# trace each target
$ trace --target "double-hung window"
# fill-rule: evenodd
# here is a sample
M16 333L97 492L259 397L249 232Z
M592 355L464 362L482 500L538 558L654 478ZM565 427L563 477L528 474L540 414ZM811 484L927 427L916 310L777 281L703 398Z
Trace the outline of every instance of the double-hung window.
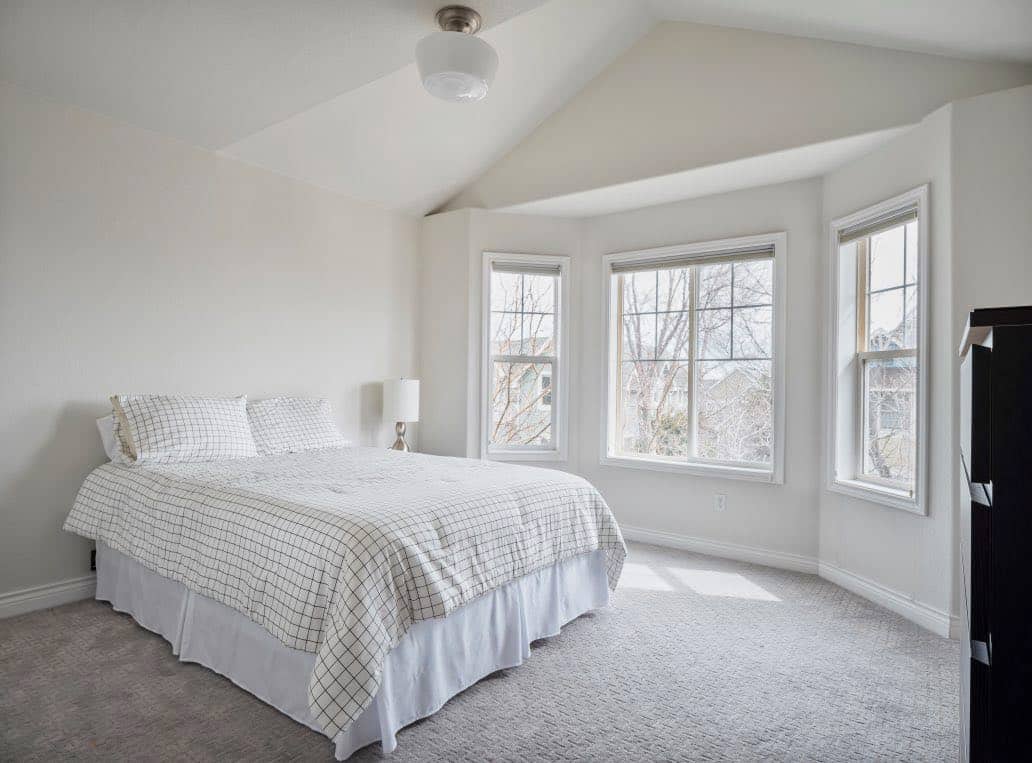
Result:
M831 223L832 270L831 361L829 489L924 514L925 407L927 384L927 222L925 218L927 187L923 187Z
M782 480L783 409L782 356L785 234L766 235L610 255L604 258L604 287L606 295L606 386L602 451L603 464L725 476L776 482Z
M483 374L482 453L490 458L516 460L564 460L566 456L566 355L567 343L566 316L569 288L568 279L569 257L486 253L484 257Z

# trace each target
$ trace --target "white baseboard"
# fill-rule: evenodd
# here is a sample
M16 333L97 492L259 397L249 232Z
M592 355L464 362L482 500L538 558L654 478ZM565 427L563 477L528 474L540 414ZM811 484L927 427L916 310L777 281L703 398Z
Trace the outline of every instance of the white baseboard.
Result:
M961 638L962 634L961 618L957 615L950 615L949 632L949 636L951 639L958 640Z
M23 589L0 594L0 619L42 609L53 607L94 596L96 587L96 576L91 574L85 576Z
M958 617L915 600L900 592L834 565L807 556L712 540L620 524L623 535L628 540L635 541L806 573L814 574L904 617L938 635L953 638L959 638L960 624Z
M812 574L816 574L818 567L818 561L811 557L750 546L716 541L674 533L631 526L620 524L621 530L625 538L629 540L685 550L704 554Z
M959 618L952 617L949 613L916 600L903 593L829 563L820 562L818 572L819 576L902 616L940 636L957 638L953 631L959 631ZM957 624L952 624L955 619Z

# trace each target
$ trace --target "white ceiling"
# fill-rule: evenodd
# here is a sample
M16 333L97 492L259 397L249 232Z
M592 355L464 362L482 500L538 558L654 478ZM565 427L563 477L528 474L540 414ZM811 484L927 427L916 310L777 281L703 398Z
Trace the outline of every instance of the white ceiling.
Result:
M670 174L547 199L498 208L502 212L568 217L589 217L762 186L819 176L853 159L863 155L913 126L904 126L877 131Z
M218 148L397 70L411 62L417 40L435 30L434 13L444 0L56 0L0 0L0 77L63 102L74 104L209 148ZM475 0L487 29L546 2L542 0Z
M653 11L660 18L734 27L920 52L981 59L1032 62L1032 0L650 0Z
M421 90L412 60L415 41L434 30L433 14L443 0L0 0L0 78L61 101L99 112L338 192L417 213L432 210L491 166L649 29L656 19L669 18L952 55L1032 61L1032 0L593 0L473 0L485 21L485 36L498 48L502 65L488 99L475 105L440 103Z
M346 194L421 214L438 207L501 157L649 29L651 22L624 0L554 0L483 34L499 52L502 63L488 97L474 104L455 104L437 100L423 91L414 64L279 123L223 149L224 154Z

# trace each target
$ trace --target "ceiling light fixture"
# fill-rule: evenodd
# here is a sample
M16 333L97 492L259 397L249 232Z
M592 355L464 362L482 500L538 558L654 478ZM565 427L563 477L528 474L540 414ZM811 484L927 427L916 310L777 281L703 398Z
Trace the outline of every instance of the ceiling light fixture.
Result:
M416 48L416 59L423 86L431 94L442 99L455 102L479 101L487 95L498 66L498 56L492 46L482 39L474 36L481 27L481 16L474 10L465 6L449 5L438 10L435 17L442 31L431 34L418 42Z

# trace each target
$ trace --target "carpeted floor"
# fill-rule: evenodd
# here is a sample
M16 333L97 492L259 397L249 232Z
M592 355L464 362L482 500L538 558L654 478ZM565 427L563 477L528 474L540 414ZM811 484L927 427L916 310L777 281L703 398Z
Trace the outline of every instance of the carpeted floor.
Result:
M958 744L958 646L815 577L633 543L613 608L579 618L554 639L539 642L525 665L491 676L449 702L439 713L402 731L392 761L723 760L882 760L937 761L956 759ZM87 601L0 621L0 760L80 758L98 760L330 760L329 740L297 724L206 669L177 662L165 641L100 603ZM355 761L382 759L378 744L356 753Z

